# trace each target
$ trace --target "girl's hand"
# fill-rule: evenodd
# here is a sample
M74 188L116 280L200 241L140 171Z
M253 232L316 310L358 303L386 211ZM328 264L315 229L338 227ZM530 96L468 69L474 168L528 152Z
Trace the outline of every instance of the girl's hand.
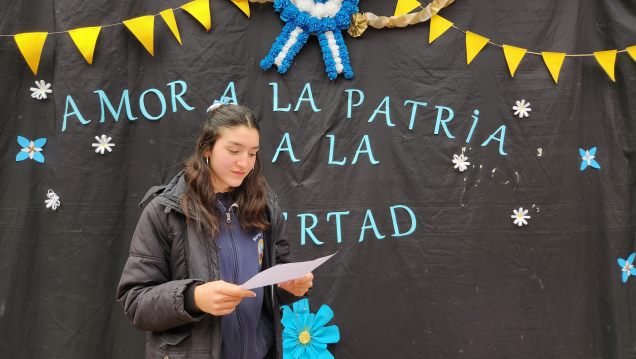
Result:
M295 280L284 282L278 283L278 286L297 296L303 296L313 285L312 281L313 279L313 275L314 274L310 273L305 276L301 278Z
M194 292L195 305L201 310L216 316L226 315L234 311L236 306L241 302L244 297L256 297L255 293L247 290L241 289L236 285L219 280L196 286Z

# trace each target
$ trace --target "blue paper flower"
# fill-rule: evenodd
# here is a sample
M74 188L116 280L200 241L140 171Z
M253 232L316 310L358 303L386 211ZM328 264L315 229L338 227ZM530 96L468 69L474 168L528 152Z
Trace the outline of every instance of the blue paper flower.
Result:
M293 304L293 310L286 306L282 306L283 316L281 321L284 327L283 334L283 359L297 359L301 358L322 359L334 359L333 355L326 349L328 344L339 342L340 336L338 327L334 325L326 327L325 326L334 316L333 312L327 305L323 305L316 314L310 313L309 304L307 298Z
M293 59L312 33L318 35L320 44L327 69L328 77L333 80L340 74L344 74L346 79L351 79L353 76L348 53L341 31L349 27L352 15L358 11L358 0L306 0L293 2L289 0L274 0L274 10L281 13L281 19L287 22L266 58L261 61L261 67L265 70L276 64L279 73L285 73L290 66Z
M622 268L622 281L625 282L627 281L628 277L632 275L636 275L636 268L634 268L633 264L632 264L636 256L636 253L632 253L628 258L627 260L621 259L623 258L618 258L618 263Z
M30 158L41 163L44 163L44 157L41 153L42 147L46 144L47 140L46 138L41 138L34 141L30 141L22 136L18 136L17 140L19 144L23 147L21 151L16 155L16 161L21 161Z
M585 169L588 166L599 169L601 168L599 164L593 159L595 158L596 146L588 151L586 151L580 148L579 150L583 161L581 165L581 171Z

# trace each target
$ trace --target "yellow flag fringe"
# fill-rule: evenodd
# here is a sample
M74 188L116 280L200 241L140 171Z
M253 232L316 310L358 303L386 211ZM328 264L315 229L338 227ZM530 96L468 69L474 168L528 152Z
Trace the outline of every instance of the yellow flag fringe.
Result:
M92 65L95 47L97 39L101 29L101 27L89 27L85 28L75 29L69 31L69 34L76 45L90 66Z
M610 50L606 51L594 52L596 58L599 63L607 73L611 79L615 82L615 62L616 58L617 50Z
M44 32L36 32L34 33L24 33L15 35L14 38L21 52L34 74L37 74L38 67L44 43L48 33Z
M210 13L209 0L196 0L186 4L180 7L189 13L203 25L208 32L211 28L211 20Z
M433 15L430 20L430 26L429 43L431 43L440 36L452 26L453 26L453 23L442 17L438 15Z
M250 18L250 14L249 1L247 0L230 0L246 14L248 18Z
M173 10L171 9L166 9L168 10L161 11L160 14L161 16L169 27L174 35L178 41L181 46L183 44L182 43L178 29Z
M519 64L527 51L527 49L520 48L504 44L503 47L505 57L512 77L514 77L514 74Z
M469 31L466 31L466 42L467 60L467 64L471 64L470 63L489 41L489 39L473 33Z
M137 38L151 55L154 57L154 16L148 15L129 20L122 21L128 28Z

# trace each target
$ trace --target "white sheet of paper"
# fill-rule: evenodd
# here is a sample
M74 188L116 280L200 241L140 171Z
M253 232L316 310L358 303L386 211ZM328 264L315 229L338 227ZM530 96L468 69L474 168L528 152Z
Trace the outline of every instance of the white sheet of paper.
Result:
M310 261L293 263L279 264L259 273L240 286L240 288L247 290L296 279L303 277L325 262L337 253Z

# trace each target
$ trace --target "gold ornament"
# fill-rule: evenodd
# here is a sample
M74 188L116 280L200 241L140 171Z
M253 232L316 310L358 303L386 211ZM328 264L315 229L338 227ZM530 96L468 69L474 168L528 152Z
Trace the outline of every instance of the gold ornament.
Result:
M364 33L368 26L368 21L366 16L360 13L352 14L352 21L349 28L347 32L353 37L359 37Z

